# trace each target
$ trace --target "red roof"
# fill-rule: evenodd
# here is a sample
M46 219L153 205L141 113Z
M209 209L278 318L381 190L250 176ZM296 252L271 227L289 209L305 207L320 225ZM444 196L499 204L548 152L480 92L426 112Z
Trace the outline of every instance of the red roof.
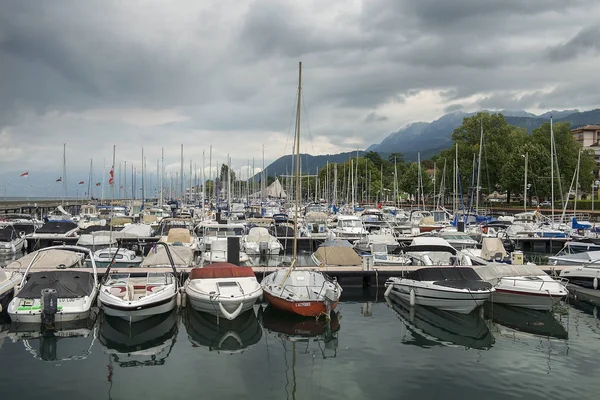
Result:
M193 268L190 273L190 280L199 279L214 279L223 278L246 277L255 277L254 270L250 267L242 267L227 263L215 263L199 268Z

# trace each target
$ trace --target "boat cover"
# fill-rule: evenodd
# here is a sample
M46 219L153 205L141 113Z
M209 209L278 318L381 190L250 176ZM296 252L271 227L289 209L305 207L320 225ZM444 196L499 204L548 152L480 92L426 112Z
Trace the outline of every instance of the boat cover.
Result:
M78 225L70 221L49 221L37 230L36 233L53 234L57 234L66 233L75 229L78 229Z
M161 267L170 266L170 262L165 249L163 246L157 246L151 250L141 263L140 267ZM191 248L182 246L169 246L169 249L176 267L186 267L190 265L194 258L194 253Z
M20 233L21 232L25 232L25 234L35 233L35 225L31 223L16 223L12 225L15 230L16 231Z
M171 228L168 233L167 242L170 243L174 243L178 242L183 243L189 243L191 242L191 238L189 230L186 228Z
M500 253L502 258L506 257L507 253L503 245L502 240L498 238L487 237L482 239L482 246L481 257L485 260L490 260L494 258L496 254Z
M267 229L263 227L254 227L250 229L250 230L246 238L246 242L252 242L256 243L265 242L270 242L277 241L277 239L270 235Z
M26 268L37 254L41 252L34 265L30 266L32 270L39 269L55 268L60 265L63 265L67 267L84 267L80 263L84 257L84 254L72 251L57 249L51 249L49 250L44 250L31 253L28 254L18 260L12 262L5 268L13 269Z
M92 274L88 272L76 271L45 271L43 272L37 272L30 274L28 279L25 285L18 294L18 298L36 299L41 297L41 291L44 289L55 289L58 293L58 298L77 298L90 295L94 287L94 279Z
M481 266L477 267L475 271L482 280L495 284L503 277L513 277L536 276L542 276L547 275L542 269L535 265L527 265L505 264L498 263L500 264Z
M467 267L429 267L425 268L422 268L408 273L405 278L420 281L434 281L457 280L481 280L480 276L475 272L473 268Z
M315 253L315 258L320 261L320 265L331 266L349 266L362 265L362 258L357 254L353 248L343 247L319 247Z
M144 224L129 224L124 226L124 227L120 232L128 235L128 237L136 236L139 237L148 237L152 236L152 227L148 225Z
M242 267L227 263L217 263L215 264L211 264L201 268L193 268L190 273L190 280L199 279L213 279L224 278L247 277L255 277L254 270L250 267Z
M18 233L14 230L12 226L9 225L3 228L0 228L0 242L10 242L18 237Z
M107 235L81 234L77 242L77 246L103 246L114 245L118 243L115 237L111 237Z

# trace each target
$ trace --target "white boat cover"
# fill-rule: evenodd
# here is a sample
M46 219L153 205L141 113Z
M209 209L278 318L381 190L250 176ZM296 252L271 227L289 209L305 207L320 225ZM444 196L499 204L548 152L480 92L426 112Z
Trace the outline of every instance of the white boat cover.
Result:
M526 265L504 264L497 264L483 266L479 266L474 269L481 278L483 280L495 284L503 277L513 277L536 276L548 275L536 265Z
M145 224L129 224L124 226L124 228L119 232L125 233L129 235L134 235L140 237L148 237L152 236L152 226Z
M481 256L484 260L489 260L494 258L496 254L500 253L502 256L502 258L506 257L507 253L500 238L496 238L488 237L484 237L482 241L482 245Z
M328 217L326 213L320 212L310 212L306 214L305 219L308 222L318 222L327 221Z
M275 237L271 236L266 228L262 227L254 227L250 229L250 230L246 238L246 242L252 242L256 243L265 242L276 242L278 241Z
M42 250L34 265L32 265L31 270L39 269L54 268L60 265L64 265L67 267L83 267L82 261L84 257L83 253L58 249ZM6 269L17 269L21 268L25 269L39 252L33 252L7 265Z
M327 266L354 266L363 264L360 256L355 252L353 248L345 247L319 247L315 253L315 258L320 261L321 264Z
M170 267L170 262L166 252L165 248L157 245L156 250L150 250L149 254L145 257L140 266L141 267ZM187 267L192 264L194 257L194 253L191 248L182 246L169 246L169 249L176 267Z

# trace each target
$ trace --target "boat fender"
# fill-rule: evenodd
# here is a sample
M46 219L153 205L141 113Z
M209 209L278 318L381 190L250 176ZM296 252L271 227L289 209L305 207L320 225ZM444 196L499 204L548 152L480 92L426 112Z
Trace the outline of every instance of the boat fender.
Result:
M593 288L596 289L598 288L598 279L596 276L593 281Z
M411 287L410 292L409 298L410 302L410 306L415 306L416 300L415 291Z
M389 284L384 294L385 297L388 297L393 288L393 284Z
M182 301L182 296L181 292L178 291L176 297L176 301L177 307L181 307Z
M181 307L184 308L186 307L187 301L187 293L185 291L181 291Z

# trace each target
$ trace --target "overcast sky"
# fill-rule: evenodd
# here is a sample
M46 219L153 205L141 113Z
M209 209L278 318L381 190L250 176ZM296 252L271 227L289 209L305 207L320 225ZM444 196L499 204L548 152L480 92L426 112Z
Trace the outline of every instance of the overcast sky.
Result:
M260 166L263 144L267 163L291 151L291 134L297 82L297 61L303 61L304 108L302 150L314 154L363 149L410 122L434 120L449 110L520 109L537 112L553 109L591 109L600 105L598 0L449 0L300 0L132 1L0 0L0 172L62 171L62 144L66 142L68 167L86 169L91 157L95 165L110 164L113 144L117 144L117 161L140 164L142 145L153 172L164 145L168 170L178 170L180 145L185 144L186 171L190 158L200 167L203 153L213 146L213 160L224 161L229 152L237 170L254 157Z

